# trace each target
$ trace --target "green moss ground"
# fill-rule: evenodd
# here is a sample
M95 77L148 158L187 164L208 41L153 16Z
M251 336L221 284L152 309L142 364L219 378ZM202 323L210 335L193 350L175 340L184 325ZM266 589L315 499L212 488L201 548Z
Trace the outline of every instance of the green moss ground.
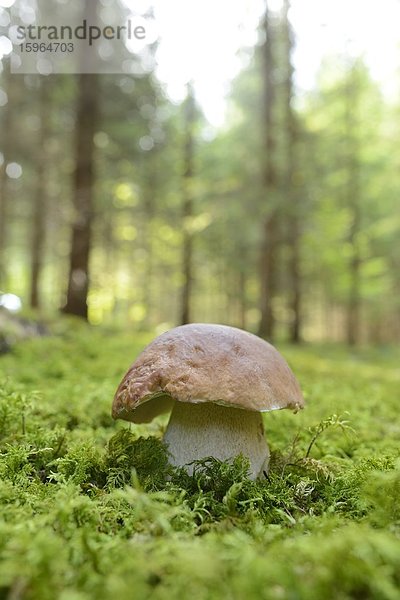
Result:
M299 415L283 411L264 415L272 454L271 472L265 482L250 482L246 476L246 462L239 457L232 466L209 460L199 464L194 478L168 468L161 439L165 417L145 427L110 420L112 395L123 373L151 336L88 328L72 323L56 328L56 336L20 343L11 354L0 358L0 599L61 600L198 599L394 599L400 598L400 473L399 450L400 428L400 351L386 349L351 352L340 347L279 347L300 379L309 406Z

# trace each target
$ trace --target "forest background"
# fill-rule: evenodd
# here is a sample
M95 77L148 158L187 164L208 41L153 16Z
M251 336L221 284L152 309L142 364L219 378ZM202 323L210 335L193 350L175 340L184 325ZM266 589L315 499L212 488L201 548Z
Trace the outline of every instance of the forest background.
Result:
M88 319L91 324L116 323L146 331L192 321L221 322L252 330L269 339L284 338L294 342L332 340L350 344L395 342L400 334L399 112L397 63L392 55L391 92L375 72L367 50L359 40L372 23L370 5L368 25L351 25L350 13L336 16L352 27L326 55L311 51L315 78L302 85L310 69L306 57L296 58L296 48L304 46L304 22L312 17L287 0L258 5L258 29L253 28L253 44L236 50L236 74L226 87L224 115L217 125L210 122L212 102L221 104L221 98L209 94L208 105L203 99L204 91L187 68L186 82L179 62L169 66L170 81L161 80L163 36L132 57L131 73L122 75L9 74L7 43L3 48L0 99L0 291L20 297L24 306L48 315L60 310ZM156 19L162 5L141 2L142 16ZM188 64L201 62L201 48L188 47ZM211 54L204 48L204 60L213 76ZM181 82L181 100L170 91ZM333 25L320 22L320 37ZM239 38L243 24L235 23ZM218 41L224 46L223 30Z

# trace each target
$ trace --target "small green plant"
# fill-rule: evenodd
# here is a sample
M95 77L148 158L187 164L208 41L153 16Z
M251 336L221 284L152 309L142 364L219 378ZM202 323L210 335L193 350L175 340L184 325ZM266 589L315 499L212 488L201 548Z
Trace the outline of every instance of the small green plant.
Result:
M25 435L28 427L27 420L33 412L40 397L38 392L32 392L26 393L19 389L12 386L10 381L4 380L0 382L0 444L5 440L13 436L19 437Z
M327 418L322 420L316 425L309 428L309 432L313 435L307 449L305 456L306 460L310 455L311 451L313 447L319 438L324 432L330 428L337 429L339 428L342 432L349 433L347 432L355 433L354 429L349 425L349 421L345 419L340 415L333 414ZM349 413L347 412L343 414L348 417Z

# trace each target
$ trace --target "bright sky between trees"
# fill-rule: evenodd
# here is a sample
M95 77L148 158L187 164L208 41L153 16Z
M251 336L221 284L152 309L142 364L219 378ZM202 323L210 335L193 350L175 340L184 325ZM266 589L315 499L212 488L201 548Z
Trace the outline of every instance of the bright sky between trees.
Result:
M194 81L198 98L211 124L220 125L224 120L225 96L229 89L229 83L238 72L243 64L237 53L240 48L253 46L257 41L257 26L264 9L264 0L247 0L236 3L228 0L153 0L153 5L160 36L160 44L158 52L158 76L166 83L169 94L178 101L184 94L184 83L191 77ZM394 0L333 0L292 0L291 20L295 30L296 46L294 60L296 71L296 81L300 91L312 88L323 56L344 52L364 55L373 75L382 85L385 92L395 96L399 86L398 72L400 65L400 0ZM270 9L278 9L281 5L281 0L269 0ZM142 1L143 8L148 2ZM135 0L132 5L139 6Z

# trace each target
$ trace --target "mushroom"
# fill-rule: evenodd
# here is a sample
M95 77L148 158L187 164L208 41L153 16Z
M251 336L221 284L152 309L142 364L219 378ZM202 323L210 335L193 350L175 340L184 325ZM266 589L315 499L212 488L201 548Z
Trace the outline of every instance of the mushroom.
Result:
M296 411L304 407L304 400L297 380L281 354L270 344L254 335L237 328L213 324L190 324L177 327L159 336L147 346L128 370L118 388L113 401L112 414L115 419L119 418L136 423L150 422L156 415L172 410L164 437L170 456L170 462L176 466L183 466L190 475L193 471L192 462L210 456L225 461L242 454L250 460L250 476L253 480L268 471L269 451L264 432L262 413L287 408Z

